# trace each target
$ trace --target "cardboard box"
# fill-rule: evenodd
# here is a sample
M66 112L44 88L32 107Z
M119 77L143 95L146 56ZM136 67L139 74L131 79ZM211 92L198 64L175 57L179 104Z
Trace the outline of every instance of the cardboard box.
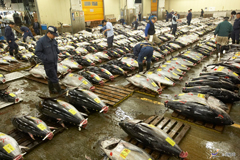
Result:
M114 14L108 14L110 15L105 15L105 19L110 22L118 22L116 20L116 16L115 18Z
M92 27L96 27L100 25L101 23L101 21L91 21L90 24L91 29Z

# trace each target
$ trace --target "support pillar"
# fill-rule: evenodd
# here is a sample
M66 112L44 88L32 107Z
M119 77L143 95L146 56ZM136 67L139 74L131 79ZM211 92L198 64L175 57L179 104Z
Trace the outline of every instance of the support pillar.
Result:
M162 19L160 20L164 19L165 13L165 0L158 0L158 4L157 15L158 19Z

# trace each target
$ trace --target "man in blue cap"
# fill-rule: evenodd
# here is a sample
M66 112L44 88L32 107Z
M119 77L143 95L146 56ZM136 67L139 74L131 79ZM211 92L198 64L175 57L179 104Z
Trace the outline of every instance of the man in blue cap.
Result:
M23 42L26 42L26 39L28 36L31 37L35 42L36 40L33 35L31 31L28 27L24 27L24 26L19 29L24 32L23 38Z
M13 51L15 48L15 54L19 53L18 52L18 46L15 42L15 39L14 34L12 30L12 28L13 28L15 24L14 22L10 22L8 27L7 25L5 28L5 35L7 42L9 46L9 52L12 57L13 55Z
M57 42L54 38L58 36L58 32L55 26L49 26L47 32L47 34L38 40L35 52L35 54L42 60L46 74L48 77L48 85L50 94L57 94L61 93L61 87L60 87L58 78L57 74L57 70L58 54L60 53Z
M142 73L143 71L143 61L146 56L147 66L147 72L150 69L152 56L153 56L153 49L149 43L140 43L138 44L133 48L133 52L136 57L138 57L137 59L139 67L139 73Z

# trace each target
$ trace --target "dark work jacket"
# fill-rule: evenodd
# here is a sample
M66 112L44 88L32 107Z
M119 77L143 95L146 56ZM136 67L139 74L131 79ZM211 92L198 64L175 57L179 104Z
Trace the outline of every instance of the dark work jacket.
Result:
M236 19L235 19L233 27L234 32L235 31L240 30L240 18Z
M10 41L15 41L14 34L11 27L10 26L6 26L5 31L5 36L7 40L8 44L9 42Z
M132 24L132 27L133 25L136 31L138 26L138 21L134 21Z
M151 46L149 43L140 43L136 45L133 49L134 56L138 57L139 54L141 50L144 45Z
M44 65L51 64L57 64L58 60L58 55L60 52L58 48L58 45L56 40L55 39L51 40L46 35L39 39L36 46L35 55L36 55L42 60Z
M189 11L187 18L188 21L191 21L192 17L192 13L190 12Z
M33 27L35 29L39 29L40 27L39 23L38 22L34 22Z
M21 27L20 30L24 32L24 33L23 37L26 38L28 36L33 37L31 30L27 27Z

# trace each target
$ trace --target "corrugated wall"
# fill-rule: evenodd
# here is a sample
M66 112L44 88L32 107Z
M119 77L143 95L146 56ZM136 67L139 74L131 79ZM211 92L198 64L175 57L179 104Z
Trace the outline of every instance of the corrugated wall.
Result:
M104 19L103 4L103 0L82 0L82 7L84 12L85 18L86 23L88 21L104 20L102 19Z

